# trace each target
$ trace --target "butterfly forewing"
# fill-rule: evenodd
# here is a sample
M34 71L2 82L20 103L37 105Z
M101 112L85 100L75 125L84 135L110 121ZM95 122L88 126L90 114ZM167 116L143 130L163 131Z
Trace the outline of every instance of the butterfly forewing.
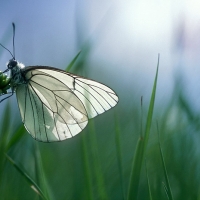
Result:
M61 141L74 136L83 130L86 126L88 122L88 118L92 118L106 111L116 105L118 101L118 98L114 91L102 84L95 81L84 78L55 68L40 66L34 66L30 67L27 67L22 70L25 78L26 84L21 84L16 87L16 93L19 107L23 123L30 134L37 140L45 142Z

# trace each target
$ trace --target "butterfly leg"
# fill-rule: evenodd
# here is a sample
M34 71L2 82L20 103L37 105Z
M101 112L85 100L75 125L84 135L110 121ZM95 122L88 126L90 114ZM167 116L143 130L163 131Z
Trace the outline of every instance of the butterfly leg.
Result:
M6 99L10 98L14 93L14 91L10 92L11 94L10 95L6 97L1 100L0 99L0 103ZM9 94L9 93L8 92L8 94Z

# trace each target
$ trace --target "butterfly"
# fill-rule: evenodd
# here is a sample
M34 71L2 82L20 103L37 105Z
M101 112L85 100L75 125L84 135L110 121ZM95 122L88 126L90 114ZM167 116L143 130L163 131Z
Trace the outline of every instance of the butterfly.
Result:
M88 120L114 107L118 102L118 97L115 92L104 84L70 73L60 69L48 66L28 66L26 67L15 59L14 53L12 54L8 49L1 45L10 52L13 58L7 63L7 68L4 72L10 71L10 77L7 79L12 92L10 96L6 97L5 99L16 93L17 100L22 120L26 129L31 136L36 140L44 142L50 142L61 141L73 137L82 131L88 123ZM14 44L15 26L13 22L13 44ZM14 51L14 45L13 46L13 53Z

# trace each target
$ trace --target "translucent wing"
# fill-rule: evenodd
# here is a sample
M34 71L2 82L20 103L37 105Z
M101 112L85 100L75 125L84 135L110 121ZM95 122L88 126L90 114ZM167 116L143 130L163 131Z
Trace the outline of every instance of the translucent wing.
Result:
M118 101L118 98L112 90L106 86L100 83L54 68L41 66L25 67L22 71L27 83L23 84L17 86L16 91L17 98L22 120L26 128L33 138L40 141L47 142L60 141L74 136L80 132L86 127L89 118L92 118L102 113L116 105Z

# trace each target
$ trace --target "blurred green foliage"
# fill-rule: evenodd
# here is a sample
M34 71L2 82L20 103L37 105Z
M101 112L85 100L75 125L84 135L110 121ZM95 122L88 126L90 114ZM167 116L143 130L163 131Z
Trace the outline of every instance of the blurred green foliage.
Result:
M128 192L133 166L134 155L136 151L136 145L138 138L142 138L141 127L137 124L141 124L141 111L137 104L125 109L121 109L120 103L110 111L90 121L88 126L82 133L71 139L62 142L45 144L35 141L28 134L21 123L18 127L11 125L12 113L12 108L8 102L1 120L0 133L0 183L1 199L53 199L57 200L76 199L86 200L91 199L110 199L119 200L128 198ZM175 91L171 101L161 116L159 114L159 108L154 108L155 116L159 116L158 122L160 138L159 141L158 137L155 117L152 118L152 125L147 146L145 152L146 168L143 160L137 188L137 199L170 199L169 191L171 192L174 199L199 199L199 154L198 141L200 141L199 134L199 115L194 112L189 104L179 84ZM135 111L130 114L129 109Z
M131 179L135 178L133 171L133 163L137 168L138 161L134 161L134 156L141 157L140 174L138 174L137 191L137 199L159 199L166 200L171 198L178 200L187 200L200 199L199 186L200 179L199 174L199 170L200 164L199 160L200 150L199 146L200 136L200 115L194 111L188 101L187 97L184 93L180 84L176 87L169 103L163 110L162 116L159 112L161 110L155 105L154 110L151 114L151 128L145 146L145 154L139 150L136 151L137 142L140 143L144 135L142 130L146 127L140 122L144 120L148 124L148 118L141 119L141 110L138 103L127 104L123 104L123 99L128 98L123 96L119 96L120 102L116 107L92 120L90 120L88 126L79 134L73 138L62 142L45 144L35 141L29 136L22 123L11 123L15 117L13 105L11 107L9 99L4 110L0 122L0 199L11 200L41 199L62 200L68 199L73 200L81 199L82 200L118 200L127 199L130 192L135 190L130 183ZM82 51L76 64L73 68L78 74L87 73L86 62L90 47L86 46L86 51ZM77 56L70 64L68 69L72 67ZM156 126L156 118L159 128L159 132ZM161 139L158 139L158 131Z

